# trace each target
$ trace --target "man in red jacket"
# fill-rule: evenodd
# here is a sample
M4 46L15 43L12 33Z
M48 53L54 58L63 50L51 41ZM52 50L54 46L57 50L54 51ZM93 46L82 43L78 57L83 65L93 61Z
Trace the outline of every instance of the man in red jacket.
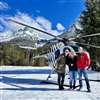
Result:
M87 87L87 92L91 92L90 87L90 86L87 73L86 70L89 66L90 64L90 58L89 53L85 52L87 51L84 51L82 47L79 47L78 52L77 62L77 66L79 74L79 80L80 88L79 89L80 91L83 86L82 83L82 74L84 76Z

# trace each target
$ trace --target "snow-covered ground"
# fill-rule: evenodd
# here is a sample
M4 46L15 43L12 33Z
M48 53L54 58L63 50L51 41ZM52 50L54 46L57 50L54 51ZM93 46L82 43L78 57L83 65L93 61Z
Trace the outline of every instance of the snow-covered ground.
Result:
M77 91L78 87L76 90L68 90L68 86L67 88L66 86L64 90L58 90L58 86L53 84L44 84L40 82L47 80L46 79L51 70L51 68L47 67L26 67L8 66L0 66L0 100L79 100L100 100L100 82L90 81L91 89L92 92L91 93L87 93L86 90L86 86L84 82L84 87L82 91ZM94 72L88 72L89 78L89 79L94 80L100 80L100 73ZM52 78L51 76L50 81L57 81L57 74L52 74ZM68 80L68 75L66 75L65 82L65 84L68 84L69 78ZM77 83L78 85L78 80Z

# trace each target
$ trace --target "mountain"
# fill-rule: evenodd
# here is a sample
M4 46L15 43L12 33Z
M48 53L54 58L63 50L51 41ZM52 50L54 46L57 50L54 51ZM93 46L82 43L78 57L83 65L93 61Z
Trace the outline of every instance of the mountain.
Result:
M23 28L25 29L20 29L14 32L9 32L11 31L5 32L0 34L0 43L7 43L5 42L13 44L20 46L33 47L33 48L37 47L42 46L49 41L46 39L38 39L38 33L32 29L27 27ZM75 30L80 30L81 28L79 22L79 18L76 22L75 20L75 23L69 27L68 31L67 31L62 34L58 36L62 38L66 38L75 37L77 35L77 31ZM53 39L50 41L54 40L56 39ZM59 41L55 41L55 43L57 42Z
M35 47L35 43L36 44L38 39L38 35L33 31L30 29L25 27L24 29L20 29L14 32L12 32L8 31L0 34L0 43L7 43L5 42L9 43L14 44L21 46L24 46Z
M62 37L66 38L75 37L77 34L78 36L78 34L82 28L79 21L80 21L80 18L74 22L69 28L67 31L60 35L60 37L61 37L64 38Z

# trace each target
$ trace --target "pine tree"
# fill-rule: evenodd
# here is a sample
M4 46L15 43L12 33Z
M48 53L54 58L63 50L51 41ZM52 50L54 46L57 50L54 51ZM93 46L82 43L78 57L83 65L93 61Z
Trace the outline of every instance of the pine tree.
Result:
M80 24L81 22L82 28L83 28L81 32L83 34L81 35L86 35L91 34L100 33L100 0L86 0L85 4L86 8L85 9L82 13L80 17L81 19ZM83 39L80 40L80 41L85 43L89 42L87 43L91 44L100 46L100 36L96 36L98 37L94 37ZM100 62L100 49L98 49L90 47L91 48L87 47L89 49L91 56L92 59L96 59L95 60Z

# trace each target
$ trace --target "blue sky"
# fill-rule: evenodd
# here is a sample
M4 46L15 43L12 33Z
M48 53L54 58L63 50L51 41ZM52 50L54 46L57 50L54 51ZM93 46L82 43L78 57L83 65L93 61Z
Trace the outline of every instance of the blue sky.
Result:
M64 29L66 30L80 15L81 11L85 10L84 9L84 0L0 0L0 17L2 18L6 16L7 17L14 17L14 19L17 15L17 18L20 14L21 16L23 15L27 16L34 20L38 18L38 20L42 18L42 20L43 18L42 23L46 21L43 21L44 20L48 21L49 23L49 27L51 23L51 26L52 30L56 30L58 29L59 31L61 27L62 31ZM0 31L3 30L4 23L3 25L1 21L0 22ZM41 22L40 20L39 22Z

